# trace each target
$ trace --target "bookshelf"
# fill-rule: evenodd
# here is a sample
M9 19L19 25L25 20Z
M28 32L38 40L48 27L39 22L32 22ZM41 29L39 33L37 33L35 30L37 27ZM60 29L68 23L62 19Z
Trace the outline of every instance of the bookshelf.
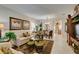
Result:
M78 23L79 25L79 14L75 14L77 15L74 17L71 16L70 18L68 17L67 23L68 27L67 25L68 31L67 29L68 39L67 40L69 45L73 48L74 52L79 54L79 38L76 37L76 32L75 27Z

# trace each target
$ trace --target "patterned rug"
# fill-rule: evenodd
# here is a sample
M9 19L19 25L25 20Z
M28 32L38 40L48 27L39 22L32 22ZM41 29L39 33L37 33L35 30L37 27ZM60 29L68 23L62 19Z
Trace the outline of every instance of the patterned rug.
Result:
M30 47L26 44L21 45L20 47L15 47L17 46L13 47L14 49L22 52L25 54L32 54L36 53L41 54L51 54L51 52L53 45L53 41L49 40L45 40L45 44L41 50L38 49L40 48L36 49L36 47Z

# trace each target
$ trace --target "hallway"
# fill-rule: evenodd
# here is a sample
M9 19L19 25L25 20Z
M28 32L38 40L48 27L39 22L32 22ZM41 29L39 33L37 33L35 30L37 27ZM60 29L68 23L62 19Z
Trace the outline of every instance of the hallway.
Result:
M74 53L71 47L68 46L67 41L65 35L64 36L56 34L55 34L53 38L54 42L54 44L52 50L52 54L74 54Z

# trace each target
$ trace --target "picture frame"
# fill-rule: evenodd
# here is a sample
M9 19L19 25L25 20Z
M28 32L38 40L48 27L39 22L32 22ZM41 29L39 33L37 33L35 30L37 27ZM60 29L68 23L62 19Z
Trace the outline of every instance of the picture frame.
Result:
M10 30L21 30L22 28L22 20L17 18L11 17L10 18Z
M30 21L24 20L22 20L22 29L25 30L30 30Z

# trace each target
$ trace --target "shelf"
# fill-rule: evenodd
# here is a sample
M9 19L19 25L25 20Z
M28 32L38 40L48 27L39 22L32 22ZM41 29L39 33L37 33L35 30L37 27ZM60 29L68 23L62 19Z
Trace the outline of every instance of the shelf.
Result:
M72 17L73 18L77 16L78 14L79 16L79 12L75 13Z
M77 15L72 19L72 23L78 23L79 21L79 14Z
M79 20L73 20L72 23L74 23L79 22Z

